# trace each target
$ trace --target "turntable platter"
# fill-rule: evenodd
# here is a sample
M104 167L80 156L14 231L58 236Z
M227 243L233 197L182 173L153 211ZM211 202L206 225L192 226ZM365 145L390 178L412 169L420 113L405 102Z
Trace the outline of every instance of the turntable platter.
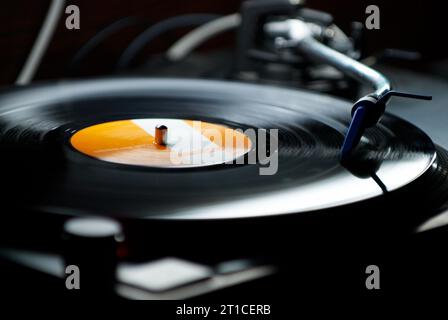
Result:
M86 215L90 214L132 218L187 220L198 220L248 218L293 214L335 207L373 198L410 184L427 171L434 161L436 152L431 140L420 130L399 118L386 114L377 126L366 131L360 147L361 164L367 163L366 168L352 168L339 164L339 152L350 117L350 103L328 96L300 91L230 82L164 79L111 79L34 86L3 94L0 98L0 145L3 165L8 166L7 181L17 187L10 189L23 195L23 206L54 213ZM148 164L106 161L81 150L73 141L89 128L108 123L142 119L146 121L184 119L205 122L235 130L262 130L277 148L272 149L264 164L230 164L226 161L205 166L173 168ZM250 149L254 149L259 139L251 137ZM244 149L236 158L242 156L248 151ZM262 167L267 174L260 174Z

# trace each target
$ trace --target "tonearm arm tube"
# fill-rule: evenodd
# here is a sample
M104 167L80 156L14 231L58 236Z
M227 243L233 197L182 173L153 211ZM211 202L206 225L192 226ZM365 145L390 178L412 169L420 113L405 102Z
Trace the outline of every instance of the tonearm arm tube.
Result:
M294 48L302 55L313 61L330 65L353 79L372 86L374 91L358 100L354 105L352 109L352 119L341 149L341 160L347 158L359 142L366 128L373 126L379 121L385 110L386 104L391 96L397 96L427 100L431 100L431 96L425 96L393 91L389 80L379 72L341 53L326 46L314 38L312 33L306 22L296 19L290 19L284 21L274 22L270 22L265 25L265 31L270 36L276 39L277 48Z

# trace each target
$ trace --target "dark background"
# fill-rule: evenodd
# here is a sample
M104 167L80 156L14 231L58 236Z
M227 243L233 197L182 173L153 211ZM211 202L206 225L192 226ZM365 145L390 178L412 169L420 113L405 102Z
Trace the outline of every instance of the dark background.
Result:
M446 127L446 105L448 91L446 82L431 76L413 72L412 69L427 69L448 58L445 47L446 37L445 21L448 10L444 10L443 1L419 1L387 0L375 1L347 0L307 0L309 7L329 12L334 15L336 23L347 32L352 21L364 21L366 17L365 9L370 3L379 6L381 11L381 30L366 31L364 54L369 55L387 48L396 48L419 51L422 55L422 59L408 63L405 69L397 69L393 66L381 66L401 90L434 95L434 101L426 103L397 99L388 107L388 111L399 115L425 129L436 142L448 148L448 139ZM128 16L144 17L148 20L148 24L128 28L116 33L92 52L84 62L78 76L94 76L111 74L118 57L134 38L148 26L169 17L181 14L202 12L224 14L237 12L242 0L67 0L66 5L74 4L79 6L81 11L81 30L66 30L65 25L65 15L63 15L56 32L36 76L36 80L56 79L68 77L67 66L79 48L95 35L100 30L113 22ZM47 12L50 0L0 0L0 87L13 84L28 55ZM412 262L416 259L427 267L421 272L423 282L431 280L437 281L446 264L438 263L439 255L435 255L436 259L428 262L428 256L433 252L441 252L445 239L444 228L435 242L440 243L428 253L425 241L416 245L410 243ZM177 39L188 30L183 29L171 32L151 43L136 59L136 65L143 62L149 54L163 52ZM234 45L234 34L230 33L218 37L207 43L202 50ZM422 266L409 264L399 260L395 265L400 275L404 268L403 281L417 277L412 272ZM44 279L42 283L36 283L34 289L45 287L50 290L48 279ZM4 286L7 279L14 279L9 272L3 272L1 282ZM22 275L19 269L20 278L24 284L37 279ZM388 246L394 259L401 259L394 247ZM322 272L330 276L339 274L330 268ZM442 74L441 67L433 67L432 72ZM421 194L409 193L410 197L416 199ZM264 291L257 289L252 289L251 294ZM357 244L361 246L366 245L362 241ZM307 281L313 281L311 276ZM14 268L11 272L19 270Z
M308 0L307 6L332 13L336 23L347 32L352 21L366 21L365 9L370 3L379 6L381 13L381 30L366 31L365 54L376 52L384 48L400 48L422 52L422 61L414 63L414 68L430 61L441 59L448 56L445 48L446 32L445 18L447 14L442 1L399 1L321 0ZM67 65L79 48L100 30L111 23L126 16L134 16L148 18L147 26L171 16L189 13L210 13L227 14L237 11L242 1L237 0L108 0L68 0L65 5L75 4L79 6L81 13L81 30L66 30L65 19L67 15L63 14L56 32L36 76L36 80L67 77ZM50 4L50 0L1 0L0 5L0 85L12 84L17 76L33 44ZM89 55L80 73L84 77L111 73L117 59L129 43L141 32L145 29L144 25L124 29L110 37ZM154 42L138 56L137 63L150 53L162 52L180 36L188 30L180 30L168 34ZM229 46L233 44L233 36L229 34L212 39L203 49L219 46Z

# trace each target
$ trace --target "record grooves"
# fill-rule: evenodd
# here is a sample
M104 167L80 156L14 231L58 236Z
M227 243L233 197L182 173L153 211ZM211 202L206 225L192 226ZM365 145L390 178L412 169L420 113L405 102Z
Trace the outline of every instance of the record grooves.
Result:
M402 220L404 212L419 203L399 199L409 193L401 190L417 190L420 199L446 193L446 188L437 189L446 182L440 171L446 170L445 151L437 151L429 138L411 124L386 114L379 125L367 131L351 163L339 164L339 152L350 114L350 105L344 101L311 93L236 83L184 80L115 79L83 83L66 83L55 86L41 85L3 95L1 99L0 147L5 152L1 164L9 168L6 180L10 188L4 207L21 206L21 213L7 219L23 219L22 214L37 225L58 216L106 215L119 219L131 230L130 241L141 236L147 226L152 230L150 238L162 237L167 230L185 236L185 244L200 243L204 237L224 237L231 228L236 248L249 227L255 239L264 238L271 230L279 228L289 234L306 233L307 226L325 218L335 230L353 232L344 228L347 221L358 226L356 233L380 226L383 235L408 231L414 227L415 219ZM206 121L237 129L259 128L268 129L278 128L278 172L273 175L259 175L260 164L225 164L195 168L161 168L111 163L90 157L76 150L70 143L71 137L84 128L109 121L154 118L178 118ZM300 220L300 226L289 222Z

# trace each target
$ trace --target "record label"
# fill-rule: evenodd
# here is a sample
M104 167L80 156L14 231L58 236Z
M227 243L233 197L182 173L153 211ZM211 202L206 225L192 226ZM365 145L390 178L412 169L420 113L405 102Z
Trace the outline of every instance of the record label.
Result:
M252 140L239 129L233 129L226 126L200 121L173 119L132 119L128 120L115 121L98 124L85 128L75 133L71 138L70 142L75 149L82 153L100 160L123 164L156 167L176 168L206 166L231 162L245 155L252 147Z

